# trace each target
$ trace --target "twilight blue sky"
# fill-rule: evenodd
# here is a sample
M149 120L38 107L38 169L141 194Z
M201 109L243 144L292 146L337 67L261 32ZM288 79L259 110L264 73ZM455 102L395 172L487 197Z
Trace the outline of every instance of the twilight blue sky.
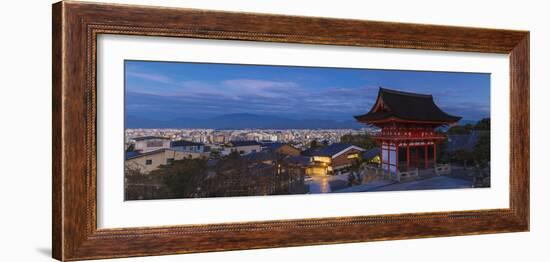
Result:
M126 114L157 120L168 120L178 118L202 118L234 113L246 113L262 115L274 115L297 119L310 119L353 120L353 116L365 113L369 111L376 97L379 86L399 90L433 95L437 104L449 114L462 116L464 120L476 120L490 116L490 74L356 69L307 67L268 66L193 63L134 61L125 61L125 100Z

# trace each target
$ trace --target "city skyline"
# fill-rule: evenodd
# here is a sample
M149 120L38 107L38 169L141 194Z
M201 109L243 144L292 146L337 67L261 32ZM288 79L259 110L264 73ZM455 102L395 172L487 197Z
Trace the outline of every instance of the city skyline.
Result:
M178 119L202 119L213 118L225 115L247 115L268 116L294 120L309 119L349 122L354 122L353 116L367 112L377 95L379 86L417 93L432 94L436 103L446 112L463 116L464 120L474 121L490 116L490 74L476 73L436 72L363 69L306 67L219 64L139 61L126 60L125 65L125 108L127 117L137 117L159 121Z

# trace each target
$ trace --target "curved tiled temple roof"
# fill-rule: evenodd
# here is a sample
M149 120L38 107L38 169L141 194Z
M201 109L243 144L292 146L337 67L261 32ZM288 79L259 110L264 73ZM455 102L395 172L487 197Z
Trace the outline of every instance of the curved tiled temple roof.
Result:
M398 121L409 121L428 122L444 124L450 124L459 121L461 117L448 114L439 108L435 103L432 95L420 94L388 89L384 88L380 88L376 102L368 113L354 117L360 122L371 124L382 122L391 119Z

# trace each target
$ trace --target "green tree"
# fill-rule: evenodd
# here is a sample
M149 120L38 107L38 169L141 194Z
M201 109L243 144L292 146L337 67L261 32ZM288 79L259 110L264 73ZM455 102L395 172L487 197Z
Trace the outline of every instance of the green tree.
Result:
M320 148L323 146L319 144L317 140L316 141L315 139L311 141L310 144L309 148L314 149Z
M250 174L246 159L240 156L239 152L233 151L229 155L222 157L213 169L215 176L206 180L203 191L204 194L211 197L219 197L238 196L247 195L247 191L251 189L249 185L253 182L250 178L254 178Z
M471 151L465 150L457 150L459 151L455 151L452 156L452 159L460 163L462 163L464 168L466 169L466 168L473 160L473 155Z
M186 158L181 160L177 160L168 165L161 165L158 169L151 172L150 176L158 176L162 177L164 183L176 197L193 197L200 193L200 186L205 179L207 174L207 169L206 160L201 158L194 159Z
M153 199L162 198L172 198L172 195L166 189L163 185L162 179L158 176L153 176L150 174L143 173L140 168L139 165L135 164L125 163L124 168L124 181L125 181L124 185L125 191L124 189L125 200Z
M135 144L131 143L133 144L130 144L126 150L126 152L131 152L135 151Z
M219 159L221 156L221 154L219 150L215 149L215 150L210 151L210 158L215 159Z
M124 167L124 172L125 178L134 177L142 177L146 175L142 172L141 171L138 165L134 165L130 164L127 162L125 162Z
M349 186L350 186L362 183L361 182L362 176L361 178L360 174L362 167L362 163L363 165L364 161L362 157L359 157L354 160L350 167L350 175L348 178Z
M367 133L363 133L365 134L349 134L343 135L340 139L341 142L350 144L366 149L370 149L375 147L376 145L374 141L371 136Z
M450 159L449 153L448 150L448 139L446 138L440 143L436 144L436 161L439 163L449 163Z
M490 130L490 118L484 118L477 122L474 128L475 130L479 130L488 131Z
M448 129L447 134L453 134L451 135L460 134L470 134L474 128L474 126L470 124L465 124L467 125L457 125L452 127Z
M480 133L473 152L473 157L476 164L477 165L481 168L483 168L487 167L489 162L490 162L490 133L488 132L482 132L484 133Z

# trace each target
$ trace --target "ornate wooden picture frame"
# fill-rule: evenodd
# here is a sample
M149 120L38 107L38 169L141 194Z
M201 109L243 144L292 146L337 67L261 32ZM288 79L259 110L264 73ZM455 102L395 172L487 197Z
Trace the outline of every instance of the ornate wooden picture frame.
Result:
M432 237L529 231L529 31L519 31L335 19L211 11L187 9L71 2L58 2L53 5L53 81L53 121L53 237L53 257L60 260L76 260L246 249ZM508 54L510 61L510 155L509 208L468 211L419 213L269 221L259 222L167 226L160 227L101 229L97 228L96 143L96 66L97 38L99 34L155 36L332 45L492 53Z

